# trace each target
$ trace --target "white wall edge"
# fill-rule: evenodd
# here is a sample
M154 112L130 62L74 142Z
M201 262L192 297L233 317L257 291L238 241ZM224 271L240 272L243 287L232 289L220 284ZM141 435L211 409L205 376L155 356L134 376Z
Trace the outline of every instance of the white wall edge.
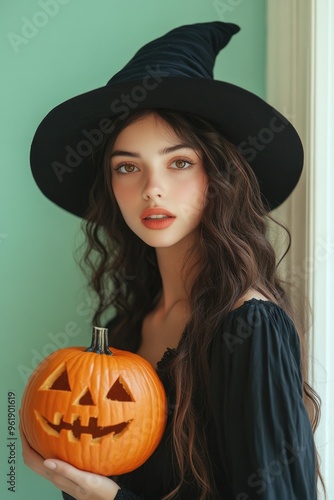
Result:
M334 362L331 358L334 353L334 116L334 0L267 0L268 43L267 52L267 100L289 118L301 136L305 151L305 166L302 178L292 197L273 214L288 226L292 233L293 243L291 253L285 264L284 275L292 279L300 289L305 291L311 305L313 320L310 332L310 352L311 362L309 368L311 383L322 399L322 411L320 424L316 433L316 442L321 461L321 468L325 481L329 500L334 498L334 427L330 420L334 418Z

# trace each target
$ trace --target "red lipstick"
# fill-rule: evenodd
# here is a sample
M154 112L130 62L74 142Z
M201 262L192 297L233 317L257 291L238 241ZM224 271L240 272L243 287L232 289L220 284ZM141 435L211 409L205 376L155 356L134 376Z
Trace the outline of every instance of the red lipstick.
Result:
M141 220L143 224L146 227L150 229L163 229L169 227L173 223L175 219L175 215L174 215L165 209L156 207L154 208L149 208L144 210L141 215Z

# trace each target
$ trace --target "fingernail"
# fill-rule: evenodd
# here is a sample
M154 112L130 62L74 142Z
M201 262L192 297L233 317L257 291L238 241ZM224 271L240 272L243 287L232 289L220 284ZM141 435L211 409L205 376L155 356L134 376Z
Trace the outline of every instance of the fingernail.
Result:
M49 460L45 460L44 462L44 466L49 469L52 470L56 469L56 463L53 462Z

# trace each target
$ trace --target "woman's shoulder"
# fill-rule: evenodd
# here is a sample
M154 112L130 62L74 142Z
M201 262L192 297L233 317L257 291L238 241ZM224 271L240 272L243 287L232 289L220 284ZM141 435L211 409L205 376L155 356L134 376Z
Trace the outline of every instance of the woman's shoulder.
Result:
M255 296L248 297L227 314L215 331L212 338L209 351L209 365L212 376L219 386L229 384L232 379L236 381L246 380L251 374L254 379L254 384L259 383L260 388L264 376L276 381L289 378L285 383L289 385L296 385L300 390L302 377L301 370L301 353L300 338L294 323L285 310L276 302Z
M252 288L243 295L234 305L232 309L233 310L238 309L247 302L248 302L254 299L258 301L270 302L270 300L261 293L256 290Z
M272 352L277 351L277 349L284 346L292 351L297 358L299 357L299 338L296 327L292 319L284 308L276 302L255 291L250 291L239 300L228 314L224 318L216 331L213 339L215 346L221 345L230 352L258 349L267 348L271 347Z
M280 305L276 301L269 299L261 293L255 290L251 289L236 302L229 313L227 315L225 319L228 321L242 317L246 317L251 314L268 316L266 315L270 313L283 317L281 318L287 320L293 325L293 321L288 315L287 311Z
M250 320L252 316L254 320L261 317L266 318L273 314L275 314L286 320L291 320L288 316L287 312L275 301L266 297L261 293L255 290L250 290L237 301L225 317L222 323L224 325L237 323L244 319Z

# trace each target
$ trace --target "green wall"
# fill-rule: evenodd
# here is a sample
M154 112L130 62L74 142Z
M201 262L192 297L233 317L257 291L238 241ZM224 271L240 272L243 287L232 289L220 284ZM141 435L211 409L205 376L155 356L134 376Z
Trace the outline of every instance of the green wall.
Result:
M1 275L0 279L1 335L2 346L1 355L0 435L1 441L0 499L4 499L60 498L59 492L45 480L36 475L23 465L17 429L10 438L7 423L7 393L14 392L18 411L26 379L36 363L56 348L74 344L85 345L90 339L90 320L93 308L85 288L85 282L73 256L74 247L81 240L80 221L51 203L40 193L31 176L29 165L29 149L33 134L40 121L53 106L75 95L104 85L112 75L124 65L139 46L179 25L216 20L230 21L240 25L242 30L218 58L215 73L216 78L236 83L264 97L265 79L265 0L167 0L96 0L2 0L0 10L1 56L1 170L0 243ZM10 441L14 441L12 456L15 460L15 493L8 491L9 455Z

